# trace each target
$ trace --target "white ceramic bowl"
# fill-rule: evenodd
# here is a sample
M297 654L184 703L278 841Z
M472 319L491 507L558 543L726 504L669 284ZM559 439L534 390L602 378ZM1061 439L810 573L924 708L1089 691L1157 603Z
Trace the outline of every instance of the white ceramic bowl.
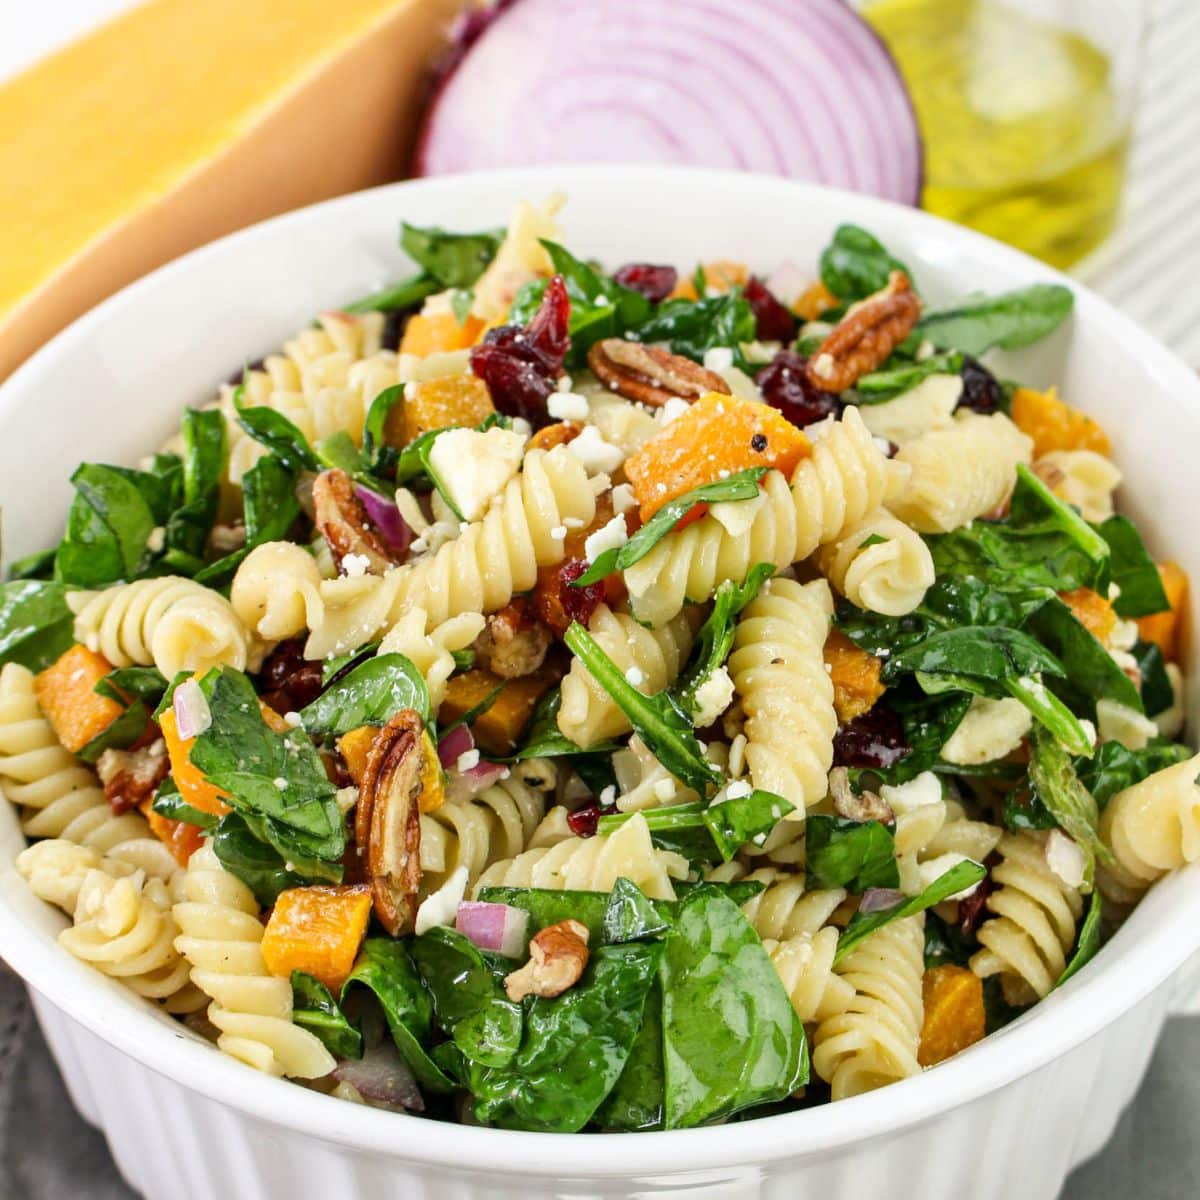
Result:
M723 1127L671 1133L566 1137L455 1126L364 1109L253 1073L68 956L53 941L62 919L35 900L10 865L22 839L6 805L0 819L0 952L33 986L40 1020L82 1114L104 1130L123 1174L150 1200L328 1200L648 1196L883 1198L932 1200L1053 1197L1069 1169L1101 1147L1141 1078L1164 1019L1190 988L1187 963L1200 945L1200 869L1186 870L1157 887L1096 961L1016 1024L923 1076L836 1105ZM765 271L787 258L809 267L839 222L869 227L909 264L933 301L1061 277L1027 257L935 218L864 197L755 176L699 171L604 167L524 170L402 184L337 200L268 222L191 254L122 292L59 336L0 389L0 461L6 552L15 558L57 538L69 497L68 476L80 459L133 463L175 428L182 405L206 401L220 379L278 344L313 316L410 269L394 244L400 218L457 229L496 226L516 200L566 189L565 241L612 266L637 259L691 264L705 257L730 256ZM1127 511L1144 524L1157 551L1170 552L1200 579L1200 542L1185 534L1200 507L1193 448L1200 443L1200 385L1189 369L1101 301L1076 287L1078 306L1070 325L1014 364L1030 383L1055 383L1110 430L1128 483Z

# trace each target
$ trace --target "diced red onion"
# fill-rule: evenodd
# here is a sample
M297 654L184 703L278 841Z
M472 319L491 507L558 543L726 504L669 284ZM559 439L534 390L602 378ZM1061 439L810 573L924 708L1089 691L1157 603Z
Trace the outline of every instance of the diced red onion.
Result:
M813 281L814 276L811 270L807 271L792 260L779 265L766 279L766 288L790 309L796 300Z
M400 1111L423 1112L425 1105L416 1081L391 1039L387 1038L366 1050L361 1060L342 1059L333 1072L334 1077L353 1086L365 1100L374 1106Z
M213 722L208 702L196 679L187 679L175 689L173 696L173 708L177 731L180 738L185 740L196 736L208 730Z
M842 0L640 0L517 0L479 31L445 76L424 121L415 161L415 174L434 175L500 166L581 162L668 162L755 170L837 185L907 203L919 201L922 178L922 151L916 118L901 75L876 33Z
M863 892L858 911L862 913L872 913L891 908L905 900L905 894L897 889L885 888L871 888Z
M519 957L525 948L529 914L525 911L505 904L469 901L463 901L458 906L455 928L482 949L494 951L511 958Z
M439 740L438 747L439 760L443 768L447 770L455 769L458 758L464 753L476 747L471 729L465 725L458 725L447 733Z
M404 520L393 500L361 485L356 484L354 490L363 505L368 517L390 550L398 556L405 555L413 539L413 531Z
M445 798L448 802L469 799L504 778L507 768L500 764L482 760L478 765L465 771L450 769L445 788Z

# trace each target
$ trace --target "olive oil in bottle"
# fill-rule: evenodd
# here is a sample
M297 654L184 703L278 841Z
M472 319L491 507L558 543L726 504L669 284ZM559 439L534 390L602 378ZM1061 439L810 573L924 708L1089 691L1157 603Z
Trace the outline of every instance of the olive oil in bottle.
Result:
M910 89L922 131L926 155L923 203L929 210L1017 246L1059 267L1073 263L1105 239L1115 223L1125 170L1129 120L1128 97L1120 96L1109 56L1083 35L1034 18L997 0L873 0L862 11L890 47Z

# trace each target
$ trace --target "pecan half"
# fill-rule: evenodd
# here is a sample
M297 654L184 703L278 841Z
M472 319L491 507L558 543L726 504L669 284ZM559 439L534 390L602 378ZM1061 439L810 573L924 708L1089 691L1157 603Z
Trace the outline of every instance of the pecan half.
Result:
M526 448L526 452L536 449L549 451L559 445L568 444L576 438L582 431L582 426L567 421L547 425L535 432Z
M525 597L519 597L504 608L488 617L484 630L473 643L478 663L502 678L510 679L531 675L541 667L552 640L551 631L531 614Z
M838 766L829 772L829 787L834 809L838 815L850 820L861 822L874 820L890 825L895 819L893 809L879 796L868 789L856 794L851 787L847 768Z
M425 773L423 759L426 752L421 716L415 710L405 709L396 714L378 733L368 755L356 809L355 831L358 856L365 858L375 913L389 934L396 936L413 931L417 906L417 893L421 878L420 857L420 801Z
M887 287L850 307L808 362L807 371L810 383L829 392L841 392L850 387L862 376L878 368L915 327L921 312L920 300L912 290L908 277L902 271L891 271Z
M599 381L610 389L627 398L654 407L663 406L671 397L692 401L710 392L730 394L730 388L720 376L688 359L657 347L629 341L622 338L608 338L595 343L588 352L588 364Z
M149 745L131 750L107 749L100 755L96 765L97 773L104 787L105 797L115 814L124 813L136 807L154 795L169 769L166 747L161 737Z
M530 942L530 958L525 965L506 976L504 983L509 1000L519 1002L528 995L550 998L560 995L579 980L587 964L589 932L586 926L574 919L567 919L542 929Z
M352 482L344 470L330 468L314 478L312 492L316 524L329 546L340 573L347 574L344 559L351 555L367 560L367 572L380 575L395 563L386 545L371 525L364 506L355 493Z

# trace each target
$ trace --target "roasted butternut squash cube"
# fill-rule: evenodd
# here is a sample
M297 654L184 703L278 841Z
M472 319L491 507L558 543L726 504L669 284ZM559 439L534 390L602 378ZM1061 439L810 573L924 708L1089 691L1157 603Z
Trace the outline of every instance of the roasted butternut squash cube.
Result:
M368 757L380 731L376 726L361 726L340 737L337 742L338 748L345 762L347 770L356 786L361 786L366 769ZM444 801L443 775L436 746L425 730L422 736L422 787L419 803L421 813L427 813L439 808Z
M203 844L204 830L197 825L163 816L152 809L153 797L144 803L142 810L154 835L163 842L176 860L182 866L187 866L191 856Z
M485 670L476 668L451 678L448 683L446 695L439 710L439 723L446 724L456 720L475 707L503 684L503 689L494 702L471 726L476 742L483 750L495 755L506 755L514 750L540 699L558 679L558 672L544 669L528 676L506 680Z
M34 685L37 702L63 746L73 753L78 752L122 714L124 710L121 704L94 691L95 685L113 670L112 665L100 655L80 644L75 644L63 653L56 662L36 676Z
M1070 592L1060 593L1060 597L1071 610L1076 619L1101 642L1107 644L1116 626L1117 618L1112 605L1107 599L1091 589L1084 587Z
M928 1067L941 1062L982 1039L986 1032L986 1017L982 980L969 969L953 965L944 965L927 969L923 978L924 1016L918 1054L919 1064Z
M702 263L706 289L712 292L726 292L737 286L745 286L750 276L748 265L737 261L721 259ZM679 280L669 296L673 299L680 298L695 300L699 298L691 276Z
M838 630L831 630L824 646L824 659L834 686L834 706L839 722L844 724L867 712L885 692L885 686L881 683L882 661L859 647Z
M1034 441L1033 458L1038 458L1050 451L1085 449L1111 457L1111 446L1107 434L1095 420L1060 399L1054 387L1044 392L1019 387L1013 395L1011 414L1013 422Z
M469 314L461 324L452 310L427 314L423 313L412 316L406 325L399 349L401 353L424 357L436 353L465 349L475 344L484 328L484 324L479 318Z
M392 410L392 415L399 411L403 421L402 444L406 444L424 433L449 427L476 427L495 410L485 382L473 375L464 374L439 378L416 385L405 398L402 405Z
M352 970L368 925L372 905L369 886L363 885L317 885L284 890L277 898L266 928L261 945L263 960L271 974L288 978L295 969L312 975L337 995Z

